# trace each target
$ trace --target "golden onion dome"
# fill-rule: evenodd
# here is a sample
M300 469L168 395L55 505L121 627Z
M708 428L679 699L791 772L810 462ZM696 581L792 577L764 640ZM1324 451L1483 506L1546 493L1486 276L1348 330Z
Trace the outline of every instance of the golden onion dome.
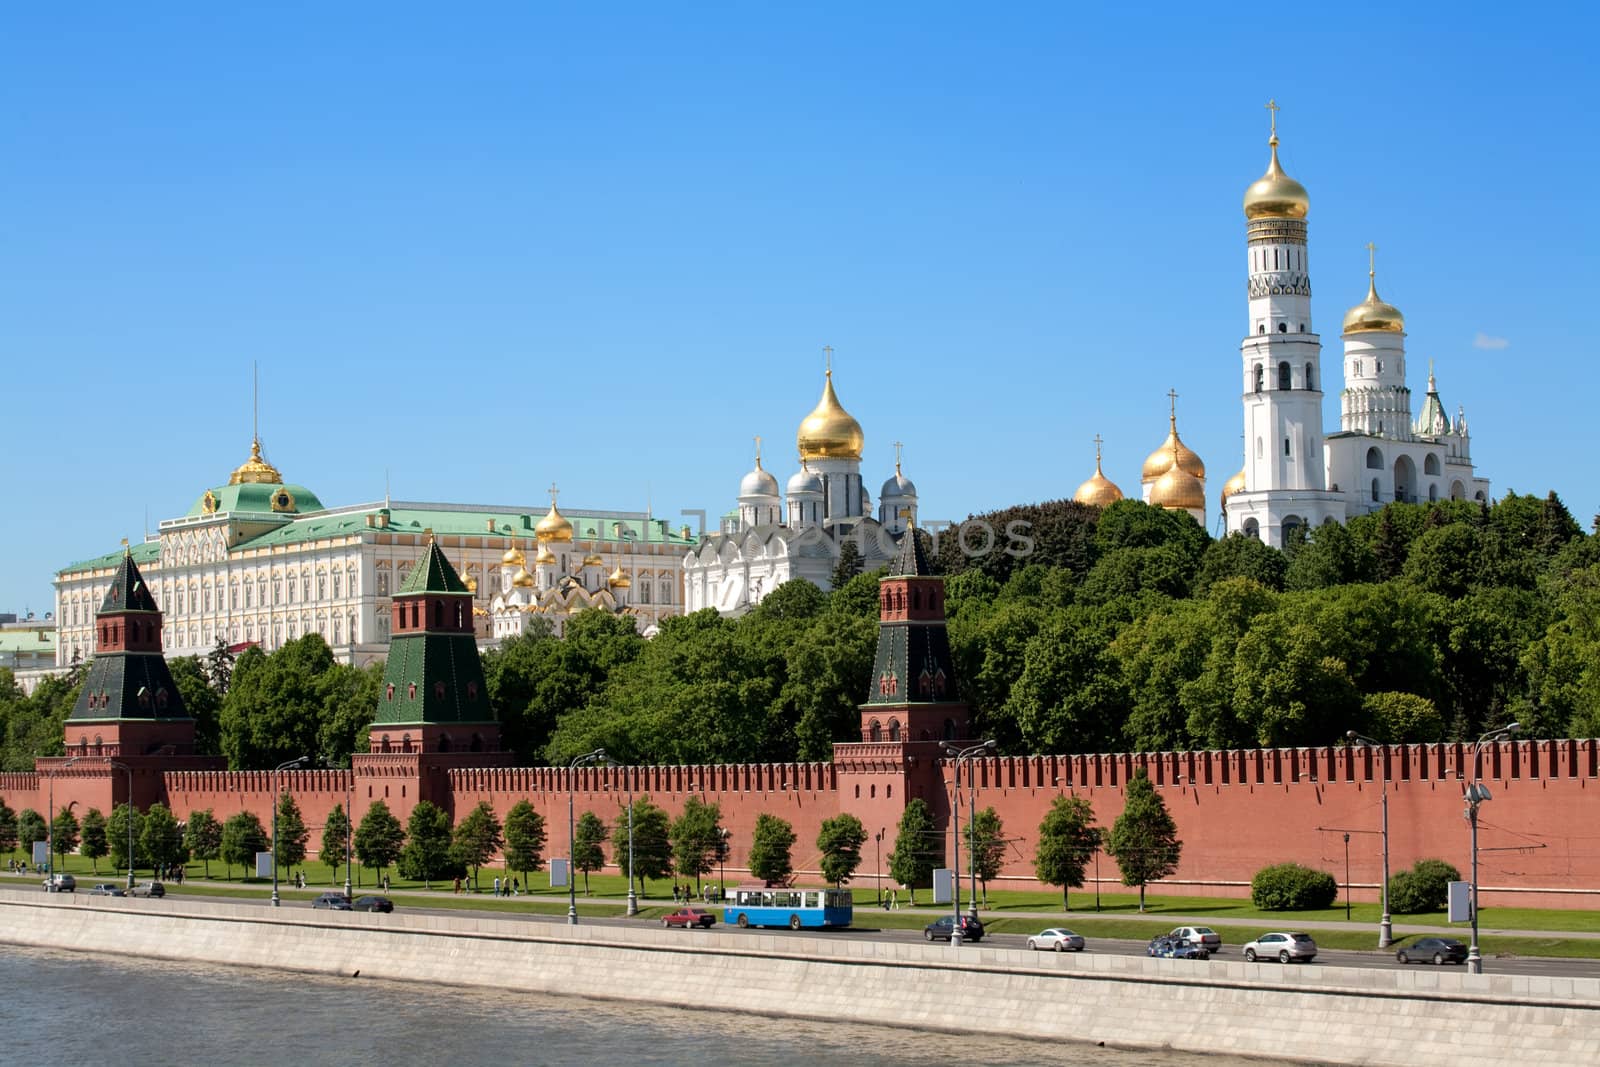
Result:
M252 484L282 484L283 480L279 471L263 458L260 441L257 436L253 440L249 459L233 471L229 480L229 485Z
M1369 292L1363 301L1349 309L1343 319L1343 333L1372 332L1404 333L1404 317L1398 308L1380 299L1375 289L1375 273L1369 271Z
M525 564L525 557L521 550L513 542L502 556L502 564L508 566L517 566Z
M531 588L534 584L534 577L524 568L519 568L512 580L513 586L519 588Z
M1152 487L1149 501L1151 505L1174 510L1205 511L1204 487L1201 479L1175 465L1164 473Z
M590 554L585 556L582 562L583 567L595 566L598 567L603 567L603 558L597 554Z
M1097 457L1096 469L1092 477L1079 486L1073 496L1074 501L1087 505L1103 507L1124 499L1121 489L1103 475L1099 458Z
M1178 436L1174 413L1169 419L1169 434L1160 447L1149 455L1143 464L1141 482L1148 483L1157 480L1174 466L1201 480L1206 476L1205 466L1199 455L1185 445Z
M610 574L608 578L608 584L614 588L627 588L631 587L631 581L622 570L619 563Z
M570 543L573 538L573 525L557 509L556 504L552 501L551 508L545 517L535 526L535 535L541 543L555 542Z
M1224 507L1228 498L1235 494L1246 490L1246 471L1242 469L1232 477L1222 487L1220 499L1223 503Z
M556 562L556 557L547 547L541 544L536 554L535 559L536 565L554 565Z
M1309 194L1303 185L1289 176L1282 170L1278 157L1278 141L1275 131L1270 140L1271 156L1267 172L1247 188L1243 200L1243 209L1247 219L1284 219L1303 220L1307 217L1309 206Z
M840 458L860 460L864 445L864 436L860 424L841 407L834 389L829 369L826 374L824 390L817 406L802 422L797 433L797 444L803 459Z

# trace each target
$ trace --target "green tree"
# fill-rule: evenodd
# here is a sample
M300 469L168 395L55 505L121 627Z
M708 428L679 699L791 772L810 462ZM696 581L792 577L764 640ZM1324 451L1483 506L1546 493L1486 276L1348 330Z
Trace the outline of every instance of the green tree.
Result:
M113 869L126 869L147 866L149 862L144 850L143 841L144 815L125 802L115 806L107 821L107 831L110 863ZM134 853L130 863L128 848L130 839L130 820Z
M328 725L349 702L330 700L330 686L337 690L346 673L338 670L331 651L321 636L315 633L287 642L269 656L252 646L237 659L219 717L220 747L234 769L267 768L309 753L325 754L324 744L341 750L331 754L340 761L348 757L354 738ZM368 689L367 719L376 703L376 688Z
M220 756L220 714L222 702L221 694L213 687L204 664L195 656L169 658L169 667L185 708L195 721L195 755Z
M205 877L209 878L209 862L221 858L222 826L215 818L212 809L208 808L192 812L187 821L184 833L184 844L191 854L204 863Z
M1431 700L1410 693L1396 692L1384 692L1366 695L1362 702L1362 714L1370 732L1376 739L1393 744L1436 742L1444 739L1445 724L1443 718Z
M851 878L861 862L861 850L867 838L866 830L858 817L848 812L822 821L816 844L821 854L821 869L824 880L838 887L843 887Z
M31 862L32 846L34 842L47 840L48 833L45 821L37 812L30 808L23 808L17 817L17 828L19 845L28 854Z
M1114 858L1121 871L1123 884L1139 888L1140 900L1139 911L1144 912L1147 883L1167 877L1177 871L1182 846L1177 836L1175 823L1162 798L1156 791L1142 767L1128 780L1123 813L1114 821L1105 851Z
M519 873L524 886L528 885L528 873L542 870L544 866L544 851L547 841L545 820L527 799L518 801L508 812L504 822L504 857L508 869Z
M572 844L571 860L577 871L581 871L585 877L585 893L589 894L589 873L601 870L605 862L603 847L606 837L606 828L604 822L592 812L586 811L578 817ZM627 877L627 844L625 839L619 865L625 878ZM623 826L626 839L626 821Z
M52 835L54 853L56 857L61 857L74 851L79 843L80 827L77 819L69 807L62 806L53 820ZM55 866L55 859L52 859L52 866Z
M225 863L225 877L231 877L231 867L237 865L243 868L247 879L253 871L256 856L269 848L268 835L259 818L253 812L241 811L228 818L222 825L219 843L219 858Z
M690 795L685 801L682 812L671 824L669 834L672 845L675 870L686 878L693 877L698 889L702 876L714 869L718 847L722 839L719 804L703 802L698 795Z
M831 586L835 589L840 588L862 572L863 560L855 539L849 536L842 543L831 574Z
M277 816L275 825L276 847L275 865L291 871L296 866L304 863L310 835L293 795L286 791L280 794L277 803Z
M323 713L318 726L315 752L321 765L327 767L349 767L353 753L367 751L370 727L382 687L383 663L376 662L363 667L334 663L319 679Z
M911 904L915 906L915 890L931 885L932 871L943 861L943 842L928 804L921 797L911 799L906 805L898 824L895 842L889 858L889 870L894 881L910 891Z
M845 611L829 610L798 636L785 659L785 678L779 704L788 710L784 717L793 722L799 760L830 761L834 741L860 739L859 704L868 687L875 655L878 630L877 616L864 617ZM855 582L870 583L875 605L877 575L864 575L854 580L834 596L849 596Z
M753 833L749 864L752 876L768 884L784 884L793 871L792 848L796 840L795 831L787 821L768 813L760 813L757 818Z
M93 872L98 874L98 859L106 857L109 853L109 848L105 816L97 808L89 808L82 817L80 853L91 860Z
M148 862L157 868L169 867L181 861L183 855L182 832L174 816L165 804L157 802L151 805L144 815L143 824L139 832L139 845Z
M1378 567L1368 547L1355 539L1344 525L1332 522L1310 531L1308 541L1289 562L1284 580L1284 588L1291 590L1311 590L1371 580Z
M480 801L456 826L453 833L452 848L455 859L470 869L474 889L478 886L479 868L497 853L503 843L503 826L488 801Z
M381 878L384 870L397 862L405 842L405 831L383 800L377 800L371 804L357 828L354 839L354 847L358 860L364 868L375 870Z
M988 907L987 883L998 876L1003 865L1006 848L1002 821L994 808L990 807L981 810L963 828L971 871L975 871L977 877L982 886L983 906Z
M673 872L669 817L665 811L651 802L647 795L635 799L633 819L633 863L639 891L642 896L645 879L664 879ZM612 825L611 840L611 852L626 876L626 864L629 853L629 830L625 807L619 810L619 816Z
M319 859L330 866L333 872L333 882L338 883L337 871L346 854L346 849L351 837L349 819L342 804L337 804L325 819L319 850Z
M235 664L235 657L224 638L219 636L216 644L207 655L204 670L210 685L217 694L225 697L230 687Z
M1101 843L1101 829L1096 826L1092 805L1086 798L1075 796L1057 796L1040 824L1034 863L1036 877L1045 884L1060 886L1063 892L1063 909L1068 910L1068 889L1083 887L1087 867Z
M16 849L18 842L18 814L6 804L3 799L0 799L0 852L10 853Z
M1205 596L1216 582L1232 577L1247 577L1270 589L1278 591L1283 589L1289 564L1283 552L1268 545L1260 539L1241 532L1236 532L1210 544L1203 554L1194 582L1195 596Z
M406 840L398 859L398 869L402 877L423 881L425 888L431 888L431 880L444 877L457 866L451 856L452 837L448 814L430 801L422 800L416 805L407 823Z

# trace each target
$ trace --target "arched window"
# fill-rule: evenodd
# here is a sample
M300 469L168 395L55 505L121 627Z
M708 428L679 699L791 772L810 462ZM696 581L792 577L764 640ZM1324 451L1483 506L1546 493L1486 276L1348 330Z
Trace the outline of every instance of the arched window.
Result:
M869 730L870 741L877 742L882 740L882 731L881 726L878 720L874 719L870 721Z
M1430 483L1429 488L1429 498L1430 502L1438 501L1438 488L1436 483Z
M1282 361L1278 367L1278 389L1286 391L1292 389L1292 373L1290 365L1287 361Z
M1299 333L1307 333L1307 328L1305 323L1299 323Z
M898 719L891 719L889 723L889 740L892 742L897 742L901 740L901 728Z
M1439 459L1436 454L1429 454L1425 457L1424 466L1424 474L1436 476L1441 475L1441 467Z
M1376 447L1370 447L1367 452L1366 457L1366 468L1376 470L1382 470L1384 466L1383 458L1381 450Z
M1373 478L1371 481L1371 500L1375 502L1379 501L1380 497L1380 486L1379 479Z
M1254 365L1254 392L1261 393L1264 388L1264 368L1262 364L1258 363Z
M1314 384L1313 365L1309 362L1305 365L1304 388L1307 390L1314 390L1315 386Z
M1278 322L1278 332L1283 333L1287 333L1287 322Z
M1260 323L1262 324L1258 324L1258 334L1265 334L1267 330L1265 323Z

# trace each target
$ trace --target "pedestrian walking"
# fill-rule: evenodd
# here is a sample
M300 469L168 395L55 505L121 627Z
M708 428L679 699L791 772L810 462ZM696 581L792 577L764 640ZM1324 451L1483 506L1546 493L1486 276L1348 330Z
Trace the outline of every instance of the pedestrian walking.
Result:
M500 890L501 880L498 876L493 879L493 896L498 897L500 896Z

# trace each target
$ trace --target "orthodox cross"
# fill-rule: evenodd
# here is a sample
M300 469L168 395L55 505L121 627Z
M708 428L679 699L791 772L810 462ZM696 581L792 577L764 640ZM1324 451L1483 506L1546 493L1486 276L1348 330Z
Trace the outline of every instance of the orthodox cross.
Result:
M756 458L756 466L759 470L761 466L761 455L762 437L756 434L753 439L755 444Z
M1276 115L1280 108L1276 103L1274 99L1269 99L1268 104L1264 106L1269 110L1271 125L1271 138L1276 141Z
M897 440L893 442L896 455L896 473L900 474L902 455L903 443Z
M1096 452L1097 470L1101 464L1103 439L1101 435L1097 433L1094 438L1094 442L1096 446Z
M1369 252L1369 278L1375 277L1375 244L1369 241L1365 246Z
M552 482L549 490L552 506L553 508L555 506L558 495L558 489L556 483Z
M825 354L825 362L826 372L831 376L831 358L834 350L831 345L826 345L822 347Z
M1179 395L1174 389L1169 389L1168 393L1170 409L1170 415L1175 423L1175 402Z

